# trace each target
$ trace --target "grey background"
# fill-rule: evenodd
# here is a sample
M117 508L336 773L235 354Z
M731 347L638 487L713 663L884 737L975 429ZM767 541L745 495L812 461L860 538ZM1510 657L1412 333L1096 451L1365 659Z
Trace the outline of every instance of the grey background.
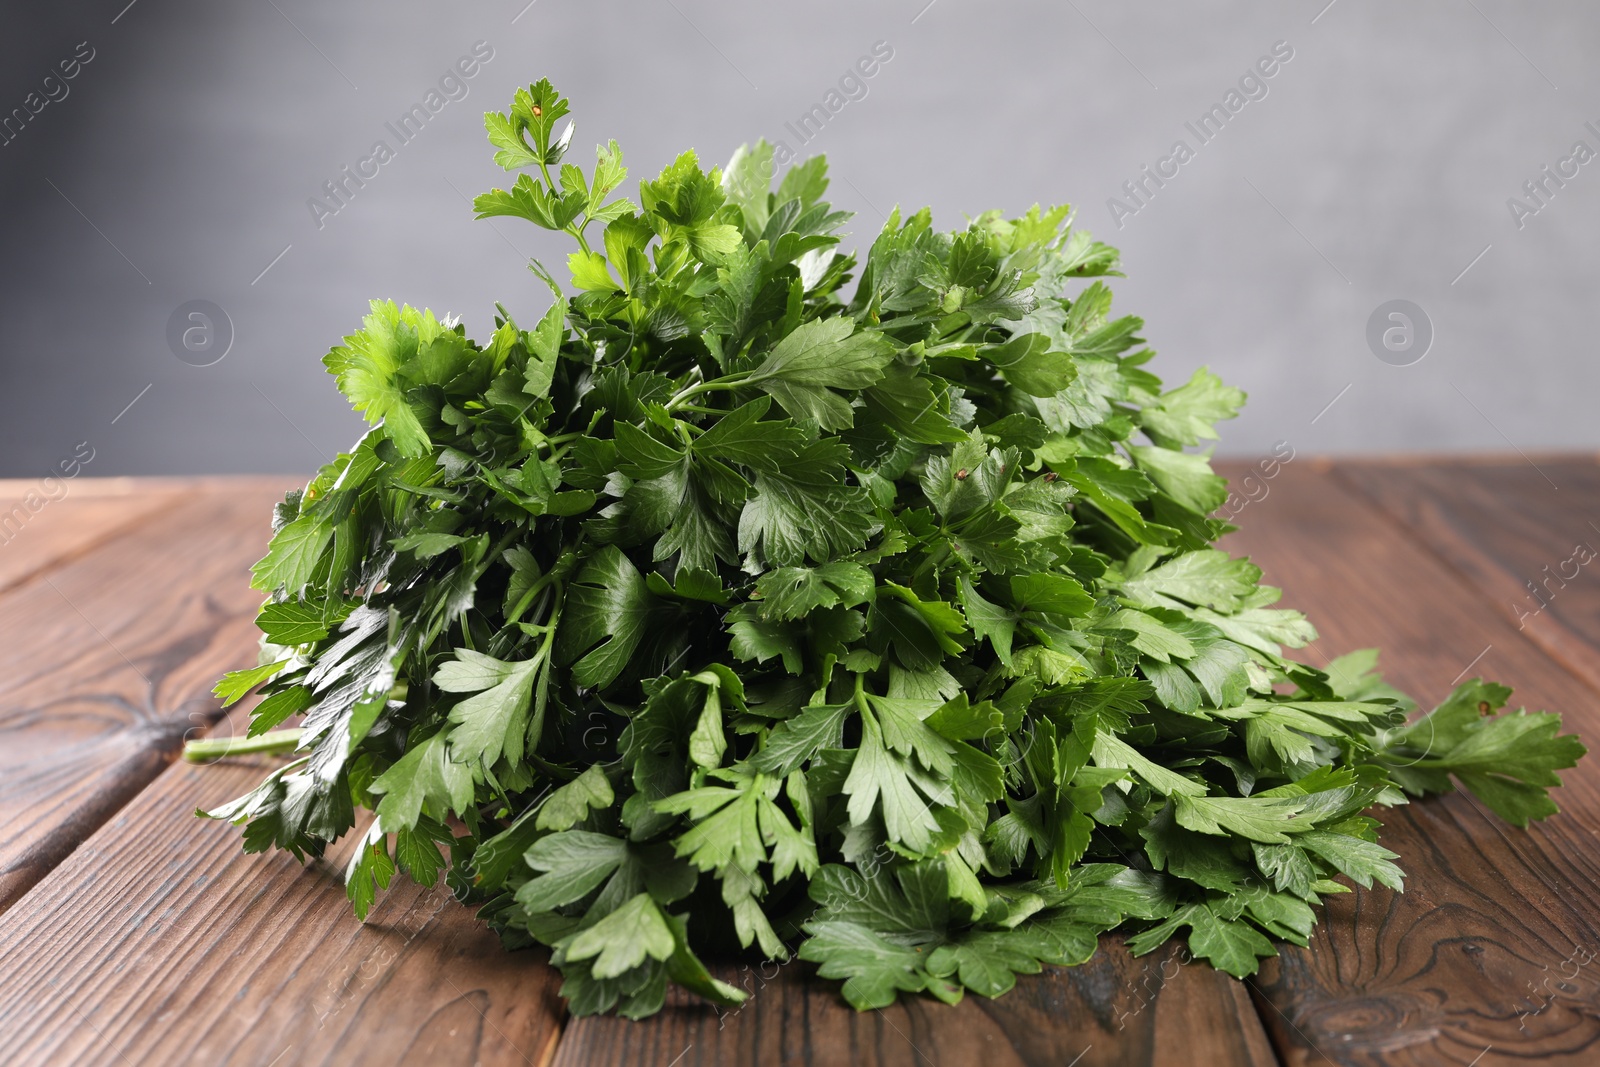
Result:
M351 442L360 426L320 367L320 356L358 324L369 297L388 297L463 315L473 336L486 337L495 299L527 321L549 302L526 258L561 266L566 246L518 220L473 221L467 198L507 179L491 162L480 119L520 85L547 75L574 101L576 158L610 136L622 142L634 185L691 145L709 166L758 135L800 146L785 129L880 39L894 56L805 148L830 155L835 203L858 213L853 232L866 242L892 204L931 205L945 228L982 209L1071 200L1084 227L1122 248L1128 277L1115 283L1118 308L1144 315L1160 373L1174 384L1205 363L1252 395L1244 416L1224 427L1223 454L1255 457L1285 439L1299 454L1594 449L1600 366L1593 357L1600 162L1587 166L1519 231L1505 201L1581 138L1600 149L1583 122L1600 119L1600 8L1578 2L1315 0L1309 3L976 3L971 0L782 4L707 0L318 3L313 0L97 0L9 14L0 50L0 113L7 113L84 39L97 55L0 155L5 240L0 245L0 377L7 400L0 475L37 477L85 440L96 449L88 474L306 470ZM463 101L450 103L320 230L305 201L357 159L479 39L495 50ZM1106 200L1161 155L1278 40L1295 50L1268 88L1119 230ZM1391 298L1413 299L1431 316L1436 338L1425 360L1400 368L1377 360L1365 342L1368 314ZM168 315L189 299L211 299L230 314L237 336L227 357L209 368L186 365L166 345Z

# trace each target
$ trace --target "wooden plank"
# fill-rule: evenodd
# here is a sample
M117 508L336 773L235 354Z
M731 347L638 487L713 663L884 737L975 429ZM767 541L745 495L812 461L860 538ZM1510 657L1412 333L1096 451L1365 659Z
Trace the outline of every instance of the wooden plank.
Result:
M1269 961L1257 983L1278 1052L1288 1063L1423 1064L1593 1063L1600 1052L1600 969L1579 962L1600 950L1600 862L1594 826L1600 825L1600 766L1593 756L1566 777L1559 816L1523 831L1502 824L1470 797L1457 793L1378 813L1386 824L1383 839L1409 873L1407 893L1359 890L1332 902L1309 950L1285 948L1280 961ZM1323 636L1305 655L1319 665L1337 653L1374 645L1384 648L1387 676L1425 704L1442 697L1461 676L1482 675L1517 686L1517 702L1564 712L1567 726L1592 741L1600 737L1600 705L1595 692L1541 650L1420 540L1330 474L1327 464L1297 463L1281 472L1267 498L1247 509L1226 547L1256 559L1271 582L1288 588L1285 604L1308 610Z
M954 1008L927 998L907 998L884 1010L857 1014L837 995L837 983L818 980L803 961L757 967L716 966L718 976L753 993L743 1008L725 1014L674 991L661 1014L638 1024L610 1016L570 1020L551 1067L580 1067L591 1064L672 1064L677 1067L779 1063L809 1065L854 1064L874 1067L982 1064L986 1067L1047 1067L1175 1063L1266 1065L1276 1062L1245 987L1206 967L1179 964L1176 945L1135 961L1116 937L1106 937L1097 955L1085 965L1021 977L1012 991L992 1001L970 995Z
M89 493L63 496L54 500L33 489L12 497L0 492L0 592L41 571L85 553L180 498L175 490L154 491L146 494L117 497Z
M1370 463L1336 465L1335 474L1369 497L1477 587L1520 630L1573 671L1600 689L1600 494L1600 464L1594 457L1538 458L1537 467L1515 455L1502 462L1463 462L1423 466Z
M0 601L0 629L50 610L44 594L57 598L47 649L64 650L0 697L37 761L54 761L37 776L46 795L74 777L151 785L119 811L124 795L100 804L102 826L90 836L87 816L63 830L56 812L85 806L70 796L45 813L32 854L55 851L29 869L33 879L71 852L0 920L0 1042L8 1063L204 1062L254 1064L342 1062L541 1063L547 1060L562 1019L556 977L536 953L512 954L445 892L399 882L362 925L351 915L339 873L356 836L348 836L326 861L303 868L287 855L245 856L236 830L191 815L252 788L270 764L260 760L206 768L166 764L185 732L215 716L207 689L218 673L250 658L257 595L248 590L246 567L263 551L269 503L282 489L275 483L207 489L170 516ZM18 672L26 650L0 649Z
M217 705L208 690L225 663L248 662L252 650L251 619L260 599L247 588L247 567L263 550L272 500L282 491L278 483L249 479L235 489L169 502L88 553L45 571L0 596L0 825L0 911L7 907L159 773L189 730L214 718ZM73 499L54 504L66 516Z
M276 486L281 490L303 486L309 477L305 472L280 474L236 475L130 476L94 477L81 476L67 481L67 496L72 499L129 498L155 493L165 494L174 492L186 495L199 495L218 492L233 492L254 486ZM23 499L28 492L38 490L45 484L44 479L0 478L0 500Z
M285 853L244 856L236 829L192 817L195 806L214 806L253 787L270 763L232 760L225 766L174 765L0 919L0 1048L8 1065L195 1063L283 1067L287 1064L545 1064L560 1029L559 979L536 952L511 953L448 893L398 881L362 925L351 913L339 873L356 839L350 834L322 861L303 868Z

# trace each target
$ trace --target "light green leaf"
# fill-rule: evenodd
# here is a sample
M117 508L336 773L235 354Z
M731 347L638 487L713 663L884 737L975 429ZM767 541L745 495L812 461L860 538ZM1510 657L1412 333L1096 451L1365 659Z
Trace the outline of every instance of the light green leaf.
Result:
M1123 609L1114 613L1101 625L1104 629L1122 631L1130 635L1129 641L1136 649L1165 663L1172 658L1185 659L1193 657L1196 652L1194 645L1183 635L1145 612L1129 609Z
M451 707L448 719L458 725L448 733L452 759L486 768L498 761L503 753L513 763L521 760L528 727L528 714L534 681L541 662L537 659L514 662L500 661L465 648L457 648L454 659L441 663L432 681L446 693L475 693Z
M400 760L376 778L368 789L375 794L384 794L376 810L385 834L413 828L424 809L437 816L467 811L472 801L474 789L471 769L450 759L445 733L440 732L412 746Z
M1205 515L1221 507L1227 499L1226 480L1213 473L1207 457L1152 447L1130 446L1128 450L1140 469L1146 473L1157 487L1179 504L1198 514Z
M598 291L619 291L621 287L612 276L605 256L598 252L586 252L580 251L569 254L568 261L574 287L581 290Z
M1403 891L1404 873L1392 862L1399 856L1377 844L1344 834L1328 831L1316 830L1296 835L1295 842L1327 861L1333 868L1349 877L1365 888L1371 888L1374 881L1398 892Z
M269 592L281 588L290 597L298 597L310 579L317 563L333 536L333 527L311 514L304 514L282 528L272 537L267 555L252 567L252 588Z
M1123 591L1140 602L1175 608L1174 600L1227 613L1237 609L1256 592L1261 575L1261 570L1247 560L1231 558L1227 553L1213 549L1205 549L1181 554L1144 573L1123 582Z
M1179 794L1174 795L1176 819L1180 825L1197 832L1215 835L1233 835L1267 844L1283 844L1289 841L1288 834L1314 829L1314 821L1294 819L1306 807L1303 800L1272 797L1211 797Z
M838 746L843 723L854 710L853 703L830 705L814 705L806 708L801 714L780 723L772 729L763 748L750 758L751 765L760 771L774 777L785 777L814 756L820 748Z
M356 411L364 412L368 422L383 420L386 434L404 457L427 455L432 445L405 395L407 386L400 373L426 346L444 339L446 334L464 344L452 331L448 331L429 311L398 307L391 301L373 301L362 330L344 339L344 345L331 350L323 361Z
M1157 403L1143 408L1140 413L1140 424L1156 438L1178 445L1193 445L1202 439L1216 439L1215 422L1235 418L1247 395L1241 390L1227 386L1205 366L1196 370L1188 383L1163 394Z
M854 322L842 316L806 322L782 339L747 380L768 392L795 418L816 424L825 430L840 430L853 424L849 404L830 389L865 389L880 380L894 355L893 345L883 335L873 332L854 332Z
M958 583L961 604L966 618L976 637L988 640L1002 663L1009 666L1012 661L1012 648L1018 624L1015 615L1010 611L982 597L967 577L961 577Z
M249 669L229 672L216 684L212 691L214 695L222 699L224 707L228 707L247 694L257 686L274 676L288 664L290 660L281 660Z
M1170 796L1201 797L1206 793L1206 787L1154 762L1117 737L1103 732L1095 734L1091 754L1095 766L1105 768L1119 768L1131 770L1158 792Z
M980 355L989 359L1010 383L1031 396L1052 397L1070 385L1077 377L1077 369L1070 356L1062 352L1051 351L1051 337L1041 333L1020 333L1003 344L980 349Z
M570 830L541 838L526 851L525 860L532 869L545 873L525 883L517 892L518 902L531 911L549 911L580 900L597 887L628 858L628 846L625 841L606 835L584 831Z
M602 768L595 763L576 778L553 791L539 808L536 820L536 828L541 830L566 831L588 817L591 809L598 811L610 808L616 801L611 785Z

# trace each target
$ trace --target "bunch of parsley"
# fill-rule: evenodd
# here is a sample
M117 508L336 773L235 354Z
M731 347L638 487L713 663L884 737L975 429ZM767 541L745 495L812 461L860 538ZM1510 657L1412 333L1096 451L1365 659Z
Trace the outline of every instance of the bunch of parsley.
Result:
M745 995L710 975L701 958L737 945L779 960L797 951L863 1010L909 992L998 995L1044 964L1079 964L1113 928L1144 953L1187 930L1189 950L1234 975L1251 975L1277 939L1305 945L1324 895L1403 879L1365 810L1461 784L1518 826L1556 811L1546 792L1584 750L1551 713L1498 713L1509 691L1474 679L1410 726L1411 702L1375 677L1370 653L1319 670L1283 656L1315 635L1249 562L1214 549L1226 484L1195 451L1245 399L1206 370L1164 391L1134 317L1109 315L1117 252L1070 227L1067 207L981 215L951 234L933 230L928 212L893 214L861 260L842 252L821 158L789 168L773 191L772 148L761 142L708 173L686 152L630 200L612 196L627 175L616 142L600 147L590 172L568 161L568 103L544 80L485 118L498 162L518 178L475 201L479 216L514 216L572 236L570 298L535 264L558 298L529 330L504 311L486 344L429 312L382 302L324 361L371 431L277 508L269 554L258 564L262 665L227 675L217 692L230 702L259 687L247 741L203 743L197 751L294 750L253 792L209 815L244 824L245 848L315 855L375 810L347 871L348 895L362 917L398 869L426 886L446 881L513 945L546 944L574 1012L655 1013L672 981L724 1006Z

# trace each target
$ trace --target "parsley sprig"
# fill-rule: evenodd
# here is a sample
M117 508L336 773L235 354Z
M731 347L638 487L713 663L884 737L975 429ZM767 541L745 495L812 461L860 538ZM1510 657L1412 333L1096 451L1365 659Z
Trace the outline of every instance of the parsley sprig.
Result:
M537 264L556 301L526 330L503 308L486 343L428 312L383 301L324 361L371 430L277 507L270 550L253 571L263 604L261 665L227 675L216 690L228 703L259 690L247 740L195 744L196 759L238 750L295 752L251 793L208 814L244 825L244 848L316 855L373 811L347 872L348 896L362 918L397 871L474 903L510 945L546 944L574 1012L653 1013L673 981L723 1006L746 995L712 977L701 957L733 948L812 961L860 1009L909 993L998 995L1043 965L1086 961L1103 931L1124 929L1137 953L1184 934L1192 953L1243 977L1281 941L1305 945L1323 896L1403 879L1367 810L1461 785L1517 826L1556 811L1547 793L1584 750L1551 713L1501 712L1508 690L1470 680L1424 718L1357 653L1318 671L1283 654L1315 637L1251 563L1215 549L1226 485L1195 450L1245 399L1204 368L1172 390L1150 372L1138 318L1110 314L1117 252L1071 226L1068 207L981 214L955 233L934 231L928 211L893 214L862 257L843 252L821 158L794 165L773 188L773 149L761 142L708 173L686 152L630 199L613 196L627 175L615 141L599 147L589 172L569 161L568 102L543 80L485 119L496 160L517 179L476 199L479 217L513 216L571 236L569 295Z

